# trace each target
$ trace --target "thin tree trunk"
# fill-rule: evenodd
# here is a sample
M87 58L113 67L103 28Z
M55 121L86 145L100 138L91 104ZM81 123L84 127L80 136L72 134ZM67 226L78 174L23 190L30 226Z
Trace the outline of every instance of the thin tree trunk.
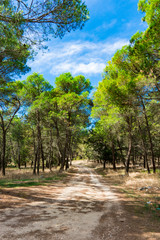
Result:
M133 149L133 154L132 161L134 167L135 165L135 146Z
M2 155L0 151L0 170L1 172L2 166L2 156L1 155Z
M37 149L38 147L38 151L36 157L37 155L37 174L39 175L40 161L40 150L38 145Z
M41 150L42 164L42 169L44 173L44 167L45 169L44 164L44 159L45 161L44 157L43 146L41 141Z
M124 158L121 146L120 145L120 141L117 139L118 146L121 154L121 159L124 165L125 168L126 166L125 159Z
M149 138L150 148L152 156L152 162L153 168L153 172L156 173L156 168L155 164L154 153L152 139L151 135L150 128L147 115L146 113L146 109L142 98L141 96L142 107L143 105L143 110L145 118L147 129L148 134Z
M69 160L67 156L66 163L66 171L69 167Z
M142 143L144 151L144 165L148 165L147 166L148 173L150 173L150 171L148 161L147 150L145 142L143 138L142 130L140 124L139 120L138 122L139 132L140 132Z
M21 167L21 163L19 162L21 162L20 151L20 145L18 141L18 166L19 170Z
M116 165L115 152L115 148L113 140L112 142L112 159L113 169L116 170Z
M73 155L72 150L71 148L70 150L70 166L72 166Z
M132 146L132 141L133 140L129 139L129 144L128 151L126 159L126 172L127 176L129 172L130 158Z
M9 138L10 142L10 144L11 148L14 161L15 162L16 162L16 158L14 150L13 142L12 142L11 138Z
M40 121L40 115L38 111L37 112L37 173L39 176L40 161L40 157L41 143L41 136Z
M53 160L49 159L49 166L50 172L52 169L52 161Z
M126 169L125 169L127 176L129 172L130 159L132 148L132 136L131 132L132 126L132 116L130 120L128 117L127 121L128 125L129 138L128 142L129 140L128 145L128 150L126 160Z
M59 160L58 158L59 161L58 166L60 166L60 170L58 171L63 171L64 170L64 166L65 160L63 154L62 145L60 139L59 129L57 121L55 119L54 123L55 123L56 132L57 144L59 156Z
M49 168L49 160L46 160L46 168Z
M143 160L143 167L146 168L146 158L144 154L143 158L144 162Z
M61 171L65 170L64 169L64 167L66 163L66 159L68 156L68 151L69 137L67 129L66 131L66 136L65 143L63 151L62 157L61 161L62 159L60 170Z
M6 165L5 160L6 145L6 132L3 128L2 135L3 133L2 140L2 161L1 159L2 167L2 175L5 176L5 163Z
M19 99L16 99L18 104L16 110L14 111L7 124L5 128L5 125L4 120L2 115L0 114L1 121L2 133L3 137L2 135L2 161L1 159L2 167L2 175L5 176L5 167L6 161L5 161L6 145L6 135L11 123L14 118L20 107L20 103Z
M106 167L106 160L104 160L103 163L103 168L105 171Z
M147 156L146 154L146 158L145 156L146 160L146 162L148 174L150 174L150 170L148 161Z
M158 168L160 168L160 157L158 155Z
M33 166L33 174L36 174L36 163L37 159L36 154L36 146L35 133L33 128L32 130L33 141L34 153L34 160L32 159L31 165L31 169Z
M34 165L33 170L33 174L36 175L36 171L37 157L38 151L36 150L35 154Z
M49 168L51 172L52 167L53 155L53 144L52 146L53 142L52 131L52 129L50 129L50 142L49 155Z
M64 167L66 162L66 156L68 144L68 136L66 132L66 138L65 145L63 150L62 159L61 158L62 163L61 161L60 171L64 171Z
M64 153L61 159L60 171L59 169L60 172L64 171L65 161L65 155Z

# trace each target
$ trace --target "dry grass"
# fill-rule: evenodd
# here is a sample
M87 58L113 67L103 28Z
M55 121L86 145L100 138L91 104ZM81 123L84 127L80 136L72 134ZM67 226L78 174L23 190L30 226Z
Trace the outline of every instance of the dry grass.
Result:
M132 172L130 172L129 176L125 176L124 171L125 170L120 168L120 169L116 171L114 171L111 169L102 170L102 167L98 166L97 165L96 171L97 173L102 175L107 183L114 188L115 188L116 191L120 192L126 200L132 202L134 206L135 204L140 209L146 210L151 213L153 214L151 215L158 217L160 220L160 173L154 174L149 174L145 171L140 170L136 171L132 170Z
M6 171L6 175L4 176L0 175L0 188L5 188L24 187L28 187L32 186L45 185L53 182L56 181L62 180L67 178L67 173L59 173L59 170L55 168L51 171L47 169L46 168L45 172L40 171L39 175L33 175L33 169L29 168L23 169L7 168Z
M6 175L4 176L2 176L1 172L0 175L0 180L5 179L11 180L15 180L16 178L16 180L31 179L35 179L43 177L49 177L58 172L55 168L51 171L49 169L45 169L45 173L44 171L43 173L41 169L38 177L38 175L33 175L33 169L29 168L24 168L20 169L16 168L6 168Z
M138 172L132 172L128 178L126 178L125 182L125 186L128 187L135 189L139 189L143 187L148 187L155 188L156 190L160 189L160 175L158 174L150 174Z

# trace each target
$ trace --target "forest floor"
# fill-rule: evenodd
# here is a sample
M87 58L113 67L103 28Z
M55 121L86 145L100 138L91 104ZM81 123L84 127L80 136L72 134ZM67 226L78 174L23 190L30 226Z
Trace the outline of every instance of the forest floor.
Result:
M94 169L92 165L84 161L74 161L72 167L67 174L57 175L55 179L51 177L45 178L42 174L36 184L34 180L28 181L21 179L9 182L7 187L5 180L0 179L1 183L0 194L0 239L13 240L32 240L36 239L41 240L121 240L155 240L160 239L160 212L159 208L160 192L159 180L158 177L148 177L145 175L143 180L138 173L131 174L130 178L116 173L103 171L99 168Z

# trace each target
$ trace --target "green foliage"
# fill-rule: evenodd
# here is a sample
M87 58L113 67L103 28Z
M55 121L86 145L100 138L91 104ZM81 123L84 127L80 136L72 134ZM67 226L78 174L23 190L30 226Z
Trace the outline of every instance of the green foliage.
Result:
M104 137L105 132L103 132L102 127L101 129L98 123L95 128L91 131L90 131L88 139L88 147L86 148L91 148L92 152L92 155L90 156L88 156L88 152L87 150L87 155L90 159L99 160L103 161L112 162L112 152L110 147ZM94 153L97 152L97 154Z
M36 0L30 1L25 1L27 0L21 1L16 0L14 1L9 1L5 0L2 5L1 3L0 10L0 22L15 24L22 27L20 28L27 33L31 33L35 35L30 39L25 36L25 40L30 40L28 41L33 44L39 41L47 40L49 35L53 35L55 37L63 37L66 32L70 32L72 30L81 29L84 25L84 24L89 18L89 13L86 4L79 0L70 0L64 1L60 0L56 1L57 0L52 0L44 1L40 0L37 2Z
M88 19L88 10L86 5L81 0L57 1L54 0L50 1L35 1L37 0L29 1L18 1L20 0L10 1L6 0L1 2L0 7L0 75L0 84L6 81L10 81L14 76L22 74L27 72L30 68L26 64L28 59L33 57L33 46L38 44L45 40L48 40L49 35L53 35L55 37L63 37L65 33L78 28L82 28L84 24Z
M6 147L6 134L12 121L19 110L21 105L19 97L22 95L27 106L33 104L32 108L29 112L33 113L36 109L36 120L34 119L37 125L38 137L38 150L39 152L42 144L41 137L41 128L40 123L42 119L40 115L39 107L36 101L43 91L51 90L51 85L42 78L44 77L36 73L29 77L24 84L17 82L16 86L23 89L18 93L13 87L9 86L8 82L13 81L13 77L29 71L29 68L26 64L28 59L33 56L33 46L43 42L42 41L48 40L49 35L53 35L55 37L63 37L66 32L70 32L72 30L81 29L86 21L89 19L87 5L80 0L61 1L63 0L40 1L32 0L34 1L18 0L13 1L5 0L0 3L0 89L2 93L0 97L0 116L2 133L2 142L3 146L0 153L2 152L2 160L0 158L0 169L2 163L3 175L5 175L5 167L6 159L5 161ZM44 168L44 155L43 157L43 170ZM82 85L80 92L84 90ZM43 150L41 150L41 154L43 155ZM80 82L83 85L83 81Z
M3 87L1 87L0 106L0 110L1 124L0 126L5 128L5 126L7 130L12 120L19 109L20 107L20 100L17 94L18 90L18 86L16 82L11 82L3 84Z
M25 100L28 105L31 105L34 101L38 99L38 98L43 92L48 91L52 89L52 87L49 83L49 82L44 79L43 75L41 75L37 73L33 73L33 74L27 77L28 78L21 83L23 83L22 88L22 92L21 90L20 95L22 95L24 100Z
M0 16L9 17L7 16L11 16L15 19L14 20L13 22L8 22L1 20L0 23L0 83L1 85L4 81L8 81L12 79L15 75L19 75L28 71L29 71L29 67L26 64L28 58L31 57L30 48L29 44L24 44L23 39L22 41L23 35L23 30L21 24L16 21L17 16L18 14L17 13L13 14L13 9L11 5L11 1L3 1L0 6Z
M155 136L157 135L157 141L159 138L159 131L157 133L152 129L156 129L157 122L155 110L156 108L159 114L158 108L159 104L159 89L160 84L159 63L160 51L159 46L160 40L159 36L160 4L159 0L149 0L151 1L140 0L139 5L139 9L146 13L144 19L149 25L145 32L138 32L131 38L129 46L124 46L114 54L112 60L108 62L103 75L103 80L99 84L93 100L94 106L92 110L92 117L96 118L98 121L95 126L94 131L99 140L108 145L114 144L117 153L126 166L129 166L131 151L133 155L133 149L139 149L138 151L147 158L147 154L151 156L154 170L155 173L154 152L156 153L156 146L153 150L153 140L155 141ZM125 155L126 162L123 160ZM139 138L136 134L140 134Z
M86 92L90 92L92 89L91 84L89 80L90 79L85 79L85 77L81 75L74 77L70 74L72 73L66 73L62 74L58 77L55 80L55 82L57 90L59 90L65 93L74 92L79 95L83 93L84 91Z
M148 26L144 32L138 32L133 35L128 46L123 47L115 53L113 57L107 64L103 74L103 78L93 96L93 103L89 96L92 89L90 81L81 75L74 77L69 73L65 73L56 78L54 88L39 73L34 73L25 80L13 82L11 81L14 76L29 70L26 64L27 59L32 56L31 48L37 41L46 39L50 34L61 37L68 31L82 28L88 17L88 11L86 5L81 0L57 1L10 1L5 0L0 6L0 89L1 93L0 100L0 132L2 147L0 145L0 154L3 165L10 162L20 163L34 162L34 171L37 163L37 174L39 171L41 158L44 171L44 162L50 169L54 165L60 165L61 169L68 168L68 162L77 156L83 150L88 157L97 159L103 162L110 161L115 168L115 162L123 162L128 172L131 159L134 164L136 158L143 159L149 171L149 163L152 159L153 171L155 173L155 155L158 159L160 155L159 148L159 124L160 62L160 50L159 46L160 40L160 0L139 0L139 10L145 13L143 20L147 22ZM90 124L89 120L90 112L95 121L86 135L86 129ZM24 119L15 117L21 106L24 113ZM26 40L26 31L31 32L35 37ZM5 162L4 159L5 147L7 152ZM7 141L7 149L5 145Z
M142 11L143 12L145 12L145 17L142 19L147 22L149 26L157 21L159 22L160 20L159 18L160 14L160 1L158 0L140 0L138 5L138 9Z

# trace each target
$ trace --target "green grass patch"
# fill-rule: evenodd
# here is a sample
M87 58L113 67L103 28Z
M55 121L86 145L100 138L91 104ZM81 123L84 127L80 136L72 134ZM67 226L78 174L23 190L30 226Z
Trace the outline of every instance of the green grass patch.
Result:
M42 185L42 183L36 182L25 182L21 183L8 183L5 185L3 185L3 187L8 188L22 187L26 187L35 186Z
M131 190L125 189L120 189L120 191L126 194L126 197L131 198L129 197L136 199L138 199L140 197L136 195L133 190L129 189Z
M46 185L53 182L54 181L59 181L64 179L67 175L68 174L59 174L49 177L44 178L40 177L33 179L35 178L29 179L13 179L15 180L1 179L0 182L0 187L4 188L8 188L25 187L29 187L33 186Z
M160 204L158 203L152 203L148 204L150 203L145 203L144 208L145 211L150 212L151 212L153 217L157 219L159 222L160 220Z
M96 170L95 168L96 173L104 177L106 176L106 170L105 170L101 168L97 168Z
M66 177L68 175L66 174L58 174L60 175L55 175L51 177L48 177L41 180L43 181L55 181L60 180Z
M41 185L41 183L36 181L20 180L22 181L18 180L10 180L12 181L4 180L0 180L0 187L7 188L23 187L24 187L34 186Z
M144 169L140 170L141 173L147 173L148 175L148 171ZM156 171L156 173L160 174L160 169L157 168ZM150 169L150 173L153 174L153 169Z

